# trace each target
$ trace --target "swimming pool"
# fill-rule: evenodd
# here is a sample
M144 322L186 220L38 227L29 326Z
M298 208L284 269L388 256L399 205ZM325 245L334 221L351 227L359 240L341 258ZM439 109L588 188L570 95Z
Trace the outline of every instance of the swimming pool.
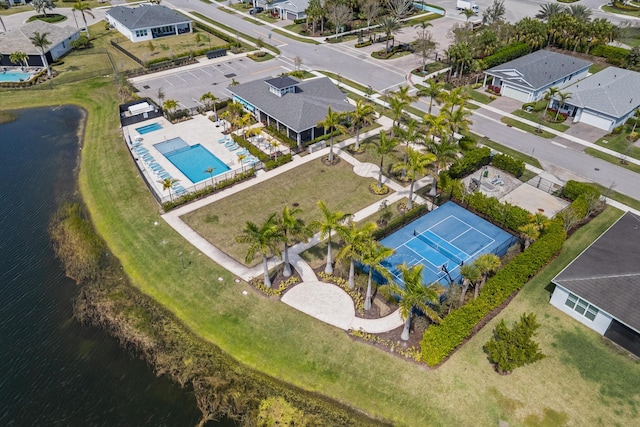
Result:
M199 144L190 146L180 138L175 138L164 142L153 145L159 151L190 180L194 184L231 170L229 167L204 147ZM215 170L210 175L206 170L211 167Z
M162 127L161 125L157 123L153 123L153 124L146 125L135 129L139 134L144 134L152 132L163 128Z
M0 82L15 82L26 81L31 78L31 74L18 71L10 70L0 72Z

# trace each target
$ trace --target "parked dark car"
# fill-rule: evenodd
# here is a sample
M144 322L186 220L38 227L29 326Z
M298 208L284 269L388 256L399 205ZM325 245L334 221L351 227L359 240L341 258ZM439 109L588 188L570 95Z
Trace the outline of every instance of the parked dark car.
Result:
M259 13L264 11L264 8L262 7L253 7L255 8L250 9L249 13L252 15L255 15Z

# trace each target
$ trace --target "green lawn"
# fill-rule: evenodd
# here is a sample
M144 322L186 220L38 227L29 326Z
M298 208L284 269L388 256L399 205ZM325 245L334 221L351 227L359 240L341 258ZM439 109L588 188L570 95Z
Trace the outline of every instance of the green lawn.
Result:
M511 127L517 128L536 135L544 138L551 139L555 138L556 135L546 131L542 130L539 133L536 127L526 124L514 119L507 117L502 117L501 121Z
M119 45L143 61L149 61L157 58L182 56L194 51L225 45L228 43L213 35L203 31L194 31L194 33L183 34L174 36L158 38L150 41L155 50L151 51L149 42L132 42L129 40L119 42ZM200 41L195 41L198 34L200 37Z
M507 154L515 158L523 161L528 164L536 167L542 169L542 167L537 158L525 154L493 141L487 138L481 138L474 134L479 143L494 149L505 154Z
M611 155L603 152L599 150L591 148L585 148L584 152L594 157L599 158L608 162L640 174L640 166L633 163L625 162L627 163L622 163L620 157Z
M634 143L626 138L630 132L623 131L621 134L608 134L596 141L596 144L600 146L605 147L617 152L636 159L640 159L640 147L635 146ZM636 130L640 132L640 126L637 126Z
M547 127L558 131L563 132L571 127L567 125L562 123L553 123L543 119L540 114L544 114L544 112L538 113L530 113L521 109L519 109L512 112L511 114L528 120Z
M321 43L315 40L302 37L295 36L288 32L282 31L281 29L275 28L271 30L273 31L272 32L297 41L305 43L317 45Z
M490 96L473 89L469 86L465 86L465 91L470 97L472 99L483 104L489 104L495 100L490 97Z
M51 90L9 90L0 92L0 109L66 104L80 105L88 112L79 172L80 191L96 228L137 288L152 297L194 333L230 354L243 365L307 390L322 394L350 405L366 414L387 419L396 426L489 426L503 420L513 426L542 425L636 425L640 400L640 366L603 343L600 337L549 305L548 281L620 215L612 208L568 239L563 253L517 295L506 309L437 369L411 363L352 339L344 332L315 320L274 300L260 296L243 283L234 283L232 275L196 250L161 219L158 206L141 179L121 138L118 123L119 95L110 77L58 86ZM542 326L536 338L547 357L538 363L517 369L512 375L502 376L494 372L482 349L498 319L515 320L525 311L535 311ZM293 201L287 192L281 190L281 203ZM189 263L186 269L179 267L181 255ZM248 210L244 205L236 205L237 213ZM270 212L262 207L257 214L265 216ZM336 179L333 184L347 184Z
M639 9L635 11L622 10L605 4L600 8L605 12L613 13L615 14L629 16L636 17L640 17L640 9Z
M320 218L320 212L316 204L318 200L324 200L330 210L337 210L353 213L383 198L369 192L369 186L375 180L359 177L354 174L352 165L343 160L333 166L324 166L319 159L271 179L235 195L226 198L183 216L183 220L201 235L237 260L244 261L246 254L247 246L236 242L235 237L241 234L243 226L248 220L260 225L272 212L281 213L284 206L296 204L302 209L301 217L307 223ZM253 266L261 260L255 259Z

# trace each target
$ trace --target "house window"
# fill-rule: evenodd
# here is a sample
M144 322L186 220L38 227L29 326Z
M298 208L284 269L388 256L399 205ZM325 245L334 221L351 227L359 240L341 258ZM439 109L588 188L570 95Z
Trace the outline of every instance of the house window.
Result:
M599 311L598 309L584 300L571 293L570 293L565 301L565 305L569 307L581 315L592 321L594 320L597 315Z
M142 37L147 36L147 29L142 29L144 30L135 30L135 33L136 37Z

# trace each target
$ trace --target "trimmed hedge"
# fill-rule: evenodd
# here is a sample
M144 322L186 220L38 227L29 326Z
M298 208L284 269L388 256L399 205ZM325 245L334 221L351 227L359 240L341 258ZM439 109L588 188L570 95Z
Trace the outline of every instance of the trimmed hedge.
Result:
M459 179L476 171L483 166L488 165L491 160L491 150L487 146L482 148L479 148L468 151L465 155L450 167L448 171L449 176L454 179Z
M518 230L518 228L530 222L530 213L521 207L512 205L508 203L502 203L494 197L487 196L477 191L466 196L464 200L468 207L490 218L494 223L499 224L511 230ZM454 197L460 200L462 199L459 188L453 192Z
M499 49L493 54L483 58L484 68L488 69L518 58L528 54L531 50L530 46L523 42L518 42Z
M604 57L607 61L609 63L613 65L620 65L624 64L629 53L628 49L613 46L605 45L598 45L590 50L590 54L595 56Z
M594 187L588 184L572 180L568 180L563 189L563 196L570 200L575 201L581 196L590 197L600 197L600 192Z
M525 164L523 160L518 160L508 155L502 154L495 154L491 160L491 164L497 168L509 173L510 173L516 177L520 177L524 172L525 168Z
M277 158L278 159L269 160L265 162L265 170L269 171L292 161L292 155L290 152L289 154L283 155Z
M395 217L389 221L385 227L376 228L373 232L372 235L375 240L380 240L408 223L429 212L427 204L423 205L414 205L414 207L403 215Z
M270 158L268 155L241 136L235 134L231 134L233 140L240 146L246 149L251 154L258 158L262 162L267 162Z
M441 363L467 338L471 335L475 326L493 310L497 308L502 304L516 291L522 288L561 248L566 236L560 221L554 220L547 227L541 237L494 276L487 281L480 296L445 317L441 323L432 325L426 330L421 342L422 356L422 361L433 367Z

